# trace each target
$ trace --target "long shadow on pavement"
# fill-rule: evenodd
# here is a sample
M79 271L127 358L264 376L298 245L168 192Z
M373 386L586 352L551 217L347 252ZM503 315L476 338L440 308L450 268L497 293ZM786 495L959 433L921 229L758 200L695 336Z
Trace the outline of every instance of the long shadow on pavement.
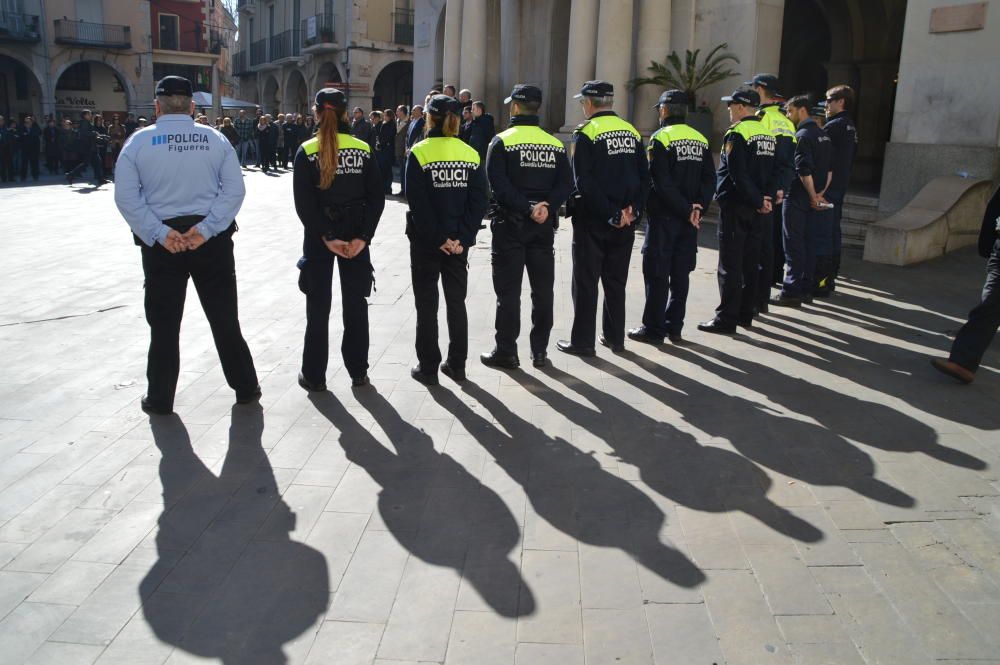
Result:
M288 661L282 647L316 625L329 603L329 585L326 561L319 551L290 539L296 517L280 496L272 469L261 444L263 417L260 405L233 406L228 449L220 475L216 477L194 453L186 428L176 415L150 419L155 443L162 453L159 469L165 507L156 537L158 560L139 586L145 619L160 640L201 658L217 658L225 665L280 665Z
M465 382L462 390L486 408L505 431L501 430L447 389L431 389L432 398L454 416L510 477L523 488L535 513L557 530L582 543L599 547L620 549L654 574L679 586L692 588L706 581L705 574L682 553L660 541L659 534L665 519L663 512L651 499L630 483L602 468L596 460L562 438L550 436L536 426L516 415L498 399L471 382Z
M547 367L543 372L591 402L597 411L582 406L523 373L515 373L513 378L564 416L583 426L596 414L613 428L606 440L621 460L636 467L643 482L653 490L677 504L702 512L742 511L775 531L802 542L813 543L822 540L824 534L819 529L769 500L766 495L772 481L760 468L743 456L721 447L701 444L690 434L649 416L626 402L554 367ZM610 364L597 361L598 366L610 368Z
M518 567L508 557L520 542L520 530L516 519L498 494L484 485L448 454L435 450L433 441L427 433L404 420L386 399L372 388L356 392L358 401L372 416L391 442L396 451L386 449L330 392L309 394L317 410L341 432L340 442L350 461L364 469L382 488L378 498L378 509L385 524L399 543L415 556L432 565L450 567L463 577L495 612L508 618L531 614L535 611L534 598Z
M838 486L847 488L861 495L890 505L909 508L916 504L911 496L875 477L875 464L871 457L837 434L815 424L782 416L753 401L720 391L627 350L618 355L654 375L662 384L648 381L601 359L587 359L591 364L641 390L648 395L677 410L686 421L710 435L727 439L740 454L760 465L814 486Z

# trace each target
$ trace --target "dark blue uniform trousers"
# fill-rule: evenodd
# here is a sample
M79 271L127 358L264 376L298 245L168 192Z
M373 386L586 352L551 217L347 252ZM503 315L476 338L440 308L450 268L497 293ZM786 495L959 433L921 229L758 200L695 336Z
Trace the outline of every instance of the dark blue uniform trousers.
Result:
M698 231L689 221L650 216L643 250L643 271L646 299L642 321L644 327L650 334L661 338L681 333L686 312L686 303L689 291L690 275L696 264Z
M326 255L305 257L300 263L299 289L306 295L306 313L307 319L302 362L302 372L306 379L317 384L324 384L329 356L329 320L332 302L332 286L334 263L338 264L340 280L344 331L341 346L344 365L352 378L364 377L368 370L369 328L367 297L371 294L373 272L369 248L367 247L353 259L345 259L327 251Z
M530 346L532 354L546 352L553 321L554 249L554 233L552 221L540 225L528 219L520 222L507 220L492 222L492 279L497 298L496 317L496 348L503 355L516 355L521 321L521 295L523 276L526 269L531 289L531 319Z
M842 192L828 192L824 196L825 199L834 205L831 215L831 239L832 243L830 276L829 289L834 291L836 278L839 274L842 251L842 231L841 226L843 211L843 206L846 193Z
M603 288L604 296L602 319L602 333L611 345L624 345L625 329L625 293L629 265L634 239L634 227L594 231L588 226L602 223L583 218L574 217L573 224L572 256L573 260L572 285L572 294L574 305L574 317L571 333L571 344L585 348L594 348L596 338L596 318L599 281Z
M760 238L759 273L757 281L757 291L754 304L759 309L763 309L769 300L772 285L777 281L775 265L777 261L776 257L782 253L781 237L776 237L779 233L774 227L775 213L765 214L756 213L757 224L760 231Z
M971 311L967 322L958 332L953 343L950 356L951 361L973 372L977 370L1000 325L1000 238L995 243L987 264L987 278L982 291L980 304Z
M815 254L809 251L809 244L807 238L809 221L809 211L787 199L782 204L782 225L786 272L783 283L781 295L787 298L801 298L812 293L812 281L815 268Z
M760 273L760 232L755 211L748 207L727 205L722 205L718 232L719 246L718 280L720 293L720 304L716 311L716 317L723 325L730 326L751 321L756 303L758 278Z
M438 335L439 280L444 294L449 338L448 361L454 367L464 368L468 352L468 323L466 303L468 280L468 247L462 254L454 255L445 254L438 247L411 240L410 248L412 285L417 313L416 332L416 353L422 372L429 374L435 373L441 360Z

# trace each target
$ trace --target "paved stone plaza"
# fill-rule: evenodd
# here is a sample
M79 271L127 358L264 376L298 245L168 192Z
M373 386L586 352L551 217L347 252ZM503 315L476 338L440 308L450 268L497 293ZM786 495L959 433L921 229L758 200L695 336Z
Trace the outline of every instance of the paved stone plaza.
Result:
M415 325L401 202L389 202L373 248L378 290L370 300L372 387L352 393L335 344L326 394L309 396L297 386L305 303L295 284L302 231L291 204L291 177L251 173L236 240L242 323L264 387L260 406L234 406L193 288L182 336L182 372L174 417L149 417L140 412L147 340L138 251L112 202L112 189L52 184L0 190L4 258L0 286L0 661L3 665L356 664L540 665L999 664L1000 654L1000 357L991 351L976 385L960 387L933 372L926 358L943 351L979 294L984 264L970 249L908 270L847 261L839 296L799 311L775 312L749 333L720 340L694 331L716 305L714 226L705 227L689 310L688 345L657 348L628 343L626 353L581 359L553 353L554 368L501 372L483 368L474 357L491 348L493 305L486 231L471 256L469 382L427 390L409 378ZM569 228L557 235L556 339L566 336L571 321ZM638 322L643 286L637 250L630 280L630 322ZM337 297L331 338L341 337Z

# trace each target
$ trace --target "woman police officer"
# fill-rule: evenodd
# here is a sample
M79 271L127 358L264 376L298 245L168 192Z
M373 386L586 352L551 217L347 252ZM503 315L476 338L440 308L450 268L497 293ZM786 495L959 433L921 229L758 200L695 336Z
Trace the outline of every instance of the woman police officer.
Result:
M418 363L411 371L413 378L426 385L436 385L441 353L438 344L438 280L444 292L450 343L446 361L440 365L441 372L457 381L464 380L468 346L468 324L465 304L468 276L468 249L473 246L488 204L488 187L484 167L477 152L458 138L462 105L452 97L435 94L427 104L427 137L412 147L406 167L406 187L409 209L406 231L410 241L412 283L417 313L416 348Z
M325 379L329 352L328 343L334 261L339 265L344 331L341 348L345 365L355 388L367 385L369 334L366 296L370 295L373 283L373 270L368 246L379 222L385 204L381 174L367 144L351 136L347 120L347 98L340 90L325 87L315 95L314 114L319 125L317 135L302 143L295 156L293 170L293 190L296 211L304 227L303 256L299 262L299 287L306 296L307 319L302 366L298 379L300 386L310 391L326 391Z

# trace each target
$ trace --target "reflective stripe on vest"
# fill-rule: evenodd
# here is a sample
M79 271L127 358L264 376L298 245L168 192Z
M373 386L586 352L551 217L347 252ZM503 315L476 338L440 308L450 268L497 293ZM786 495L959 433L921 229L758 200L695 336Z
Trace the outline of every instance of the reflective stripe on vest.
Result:
M632 134L637 140L641 140L641 135L631 124L616 115L593 117L581 127L576 130L588 137L591 141L595 141L609 134L615 134L624 132Z
M756 119L744 120L729 128L726 134L727 136L732 133L737 133L741 135L747 143L760 139L764 137L773 141L775 137L762 122Z
M685 124L677 124L663 127L656 131L651 138L650 147L654 141L659 141L664 147L669 148L672 143L682 141L691 141L701 143L708 148L709 142L700 132Z
M371 150L370 146L365 142L358 139L348 134L338 133L337 136L338 149L353 149L362 151L370 154ZM316 136L302 143L302 148L307 156L315 155L320 149L319 136Z
M796 132L794 125L788 118L781 113L779 106L769 106L764 108L761 117L761 121L770 132L777 137L782 136L790 137L794 143L796 140L795 136Z
M416 158L421 167L426 169L430 165L445 162L466 165L473 167L479 167L480 159L478 152L459 138L451 137L432 137L420 141L411 148L411 152Z
M524 125L520 125L509 128L498 135L503 142L506 149L511 149L522 145L547 146L561 151L565 150L564 144L550 134L543 130L538 126Z

